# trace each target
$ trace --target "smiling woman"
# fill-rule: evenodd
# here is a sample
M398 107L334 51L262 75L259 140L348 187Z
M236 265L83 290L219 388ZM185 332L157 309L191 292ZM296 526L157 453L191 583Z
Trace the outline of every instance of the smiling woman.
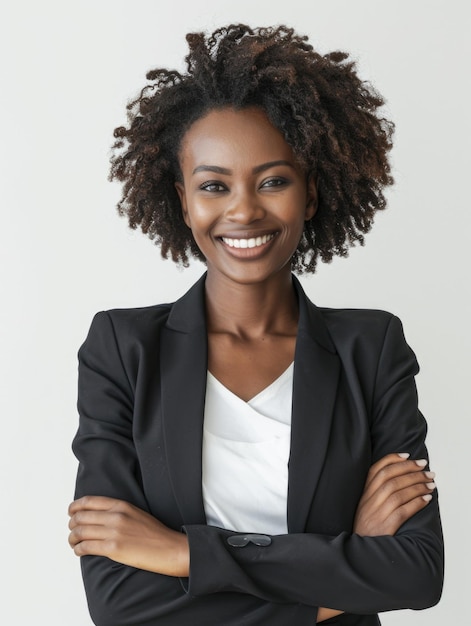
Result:
M286 27L253 29L235 24L209 35L190 34L187 74L160 69L147 74L152 82L130 106L130 127L117 129L111 176L125 183L119 210L159 244L163 254L186 266L191 254L206 263L207 273L175 304L98 313L79 354L79 428L73 444L79 464L75 501L70 505L70 544L81 559L91 616L97 625L121 626L186 624L300 626L323 622L362 626L379 625L377 612L403 608L425 608L439 601L443 575L443 547L436 492L424 442L427 424L418 410L414 377L419 368L396 317L382 311L320 309L308 300L292 270L313 272L318 261L342 255L370 229L375 212L385 206L383 187L392 182L387 159L393 126L377 113L383 99L358 78L345 53L319 54L302 38Z
M180 163L183 181L176 183L186 225L191 229L192 235L208 266L208 282L226 277L239 282L253 282L273 278L284 268L286 273L291 274L291 261L302 235L305 221L313 217L316 207L316 193L313 177L306 183L307 175L297 161L291 148L277 129L269 121L262 109L252 107L239 110L224 108L211 111L192 125L183 138L180 150Z
M161 246L162 255L187 265L189 255L205 260L191 234L184 226L174 182L181 179L179 153L183 136L193 124L212 111L226 107L238 110L256 106L263 111L292 149L299 164L316 182L319 198L319 209L316 219L307 222L292 261L294 270L314 271L318 258L328 262L336 255L345 256L351 244L364 242L364 235L371 227L375 212L385 207L383 187L392 183L387 155L392 145L393 124L377 113L384 101L371 85L361 81L346 53L338 52L320 56L304 38L287 27L252 29L244 25L231 25L206 36L202 33L187 34L190 51L186 58L188 70L184 75L174 70L156 69L147 73L150 84L144 87L139 97L128 105L131 126L116 128L111 178L124 182L123 196L118 206L120 213L128 216L131 228L139 227Z

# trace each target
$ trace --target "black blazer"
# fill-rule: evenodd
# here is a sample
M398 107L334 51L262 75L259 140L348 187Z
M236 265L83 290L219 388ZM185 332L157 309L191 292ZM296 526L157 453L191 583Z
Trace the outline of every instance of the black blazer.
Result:
M295 358L288 496L288 534L273 537L270 546L232 547L227 540L235 533L205 525L201 479L202 428L207 364L207 344L203 277L176 303L137 309L102 312L95 316L88 336L79 353L79 428L72 447L79 461L76 495L103 495L124 499L147 511L172 528L185 530L190 540L190 579L178 579L131 568L101 557L82 557L82 568L91 616L98 626L174 625L183 626L315 625L318 605L347 611L330 623L371 626L379 623L376 612L402 608L425 608L439 601L443 572L443 550L437 498L400 528L396 536L361 537L352 533L353 518L371 464L389 452L409 452L413 458L425 458L426 423L418 410L414 375L419 371L415 356L404 340L399 319L382 311L320 309L311 303L294 277L300 312Z

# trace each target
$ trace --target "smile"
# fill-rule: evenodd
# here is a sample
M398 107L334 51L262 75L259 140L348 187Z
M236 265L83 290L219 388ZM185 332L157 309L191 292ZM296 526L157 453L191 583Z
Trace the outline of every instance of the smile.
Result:
M264 245L270 241L274 237L273 233L253 238L246 238L238 239L222 237L221 238L224 243L230 247L237 248L253 248Z

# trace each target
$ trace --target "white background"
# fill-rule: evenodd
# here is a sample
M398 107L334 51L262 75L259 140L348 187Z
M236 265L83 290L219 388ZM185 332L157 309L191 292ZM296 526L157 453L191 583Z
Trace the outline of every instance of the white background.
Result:
M470 505L467 455L470 435L468 401L469 394L470 312L468 243L470 230L469 183L469 24L464 0L344 0L236 1L79 0L9 0L0 15L1 110L1 350L2 435L0 439L2 596L0 622L9 625L45 624L79 626L90 624L77 560L67 546L67 506L72 497L76 464L69 447L76 428L76 352L86 334L94 311L114 307L141 306L175 299L204 271L200 263L182 272L160 257L158 249L141 234L131 232L114 211L120 188L107 182L108 160L113 128L125 121L125 103L144 85L146 70L158 66L182 68L186 31L207 30L233 21L261 25L287 23L306 35L323 52L344 48L358 58L361 75L370 79L388 100L387 112L398 125L393 160L396 187L389 194L390 208L379 216L364 248L355 248L348 259L338 259L302 281L313 300L321 305L383 308L398 313L422 367L418 380L421 405L430 425L429 447L440 493L447 552L447 573L443 601L435 608L419 613L407 611L383 616L385 625L465 624L469 597Z

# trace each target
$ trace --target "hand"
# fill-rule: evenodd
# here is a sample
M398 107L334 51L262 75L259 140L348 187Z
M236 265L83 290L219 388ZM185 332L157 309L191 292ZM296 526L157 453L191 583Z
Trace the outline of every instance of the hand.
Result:
M77 556L92 555L103 556L129 566L170 576L178 576L185 577L189 575L189 549L186 535L168 528L148 513L122 500L99 496L85 496L73 502L69 507L70 525L69 543Z
M425 460L408 460L408 454L391 454L382 458L370 468L362 496L357 508L354 525L354 532L362 536L394 535L402 524L427 505L431 498L431 493L435 487L433 480L435 473L423 470L427 463ZM318 608L317 623L324 621L341 613L341 611L325 608Z
M391 454L382 458L370 468L363 493L357 508L354 524L354 532L362 536L394 535L401 525L426 506L432 498L431 494L435 487L433 480L435 474L424 470L427 460L409 460L407 454Z
M318 610L316 621L316 623L319 623L331 618L339 615L343 613L343 611L320 607Z

